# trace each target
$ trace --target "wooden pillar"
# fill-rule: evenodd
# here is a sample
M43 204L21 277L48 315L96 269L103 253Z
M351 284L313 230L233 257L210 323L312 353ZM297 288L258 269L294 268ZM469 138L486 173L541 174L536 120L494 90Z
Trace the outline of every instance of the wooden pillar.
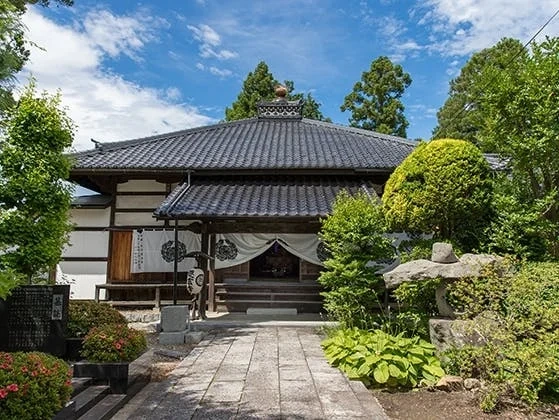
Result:
M179 255L178 232L178 219L175 219L174 230L174 253L173 276L173 305L177 305L177 295L178 289L177 291L178 285L177 287L178 279L178 259Z
M215 312L215 261L216 239L216 234L211 234L209 238L209 254L212 258L209 260L208 283L208 310L211 312Z
M199 313L201 319L206 319L206 309L208 292L207 288L208 270L207 260L204 259L205 262L201 268L204 272L204 283L202 289L200 293L199 302ZM208 226L205 222L201 228L201 252L208 254L209 250L209 239Z

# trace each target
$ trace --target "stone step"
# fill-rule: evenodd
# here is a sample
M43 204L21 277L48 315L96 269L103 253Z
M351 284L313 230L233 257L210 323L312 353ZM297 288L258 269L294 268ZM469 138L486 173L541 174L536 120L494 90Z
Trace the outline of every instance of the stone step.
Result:
M220 291L215 294L219 300L259 300L282 301L322 301L322 296L316 293L297 293L293 292L289 293L283 292L263 292L241 291Z
M322 301L281 301L259 300L252 300L216 300L216 307L218 312L245 312L249 308L292 308L296 309L298 313L317 313L322 311Z
M81 392L74 397L76 417L80 417L105 397L109 393L110 387L107 385L97 385L95 386L90 386L86 388Z
M73 390L72 393L72 398L81 392L92 382L92 378L85 377L81 378L75 378L74 376L71 380L71 385Z
M78 418L81 420L103 420L110 419L125 403L127 398L127 394L109 394L102 399L94 406L84 414Z

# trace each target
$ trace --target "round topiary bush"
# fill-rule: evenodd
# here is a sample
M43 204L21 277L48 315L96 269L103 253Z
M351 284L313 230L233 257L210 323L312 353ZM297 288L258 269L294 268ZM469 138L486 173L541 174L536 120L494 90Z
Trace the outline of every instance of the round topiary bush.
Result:
M480 150L474 144L461 140L442 139L420 144L396 169L387 182L382 199L387 222L392 230L401 230L413 232L434 232L436 238L455 240L465 251L470 250L478 245L483 230L488 224L490 218L492 186L489 166Z
M84 338L83 349L81 355L89 361L94 362L128 362L132 361L138 357L146 350L147 346L145 335L142 331L132 329L123 324L113 324L92 328Z
M119 311L106 304L89 301L70 301L67 329L67 337L83 337L88 333L91 328L102 325L119 324L127 324L127 320Z
M25 419L50 419L61 409L65 406L70 397L72 391L71 382L71 375L69 367L65 362L51 355L37 352L26 353L22 352L10 353L0 352L0 420Z

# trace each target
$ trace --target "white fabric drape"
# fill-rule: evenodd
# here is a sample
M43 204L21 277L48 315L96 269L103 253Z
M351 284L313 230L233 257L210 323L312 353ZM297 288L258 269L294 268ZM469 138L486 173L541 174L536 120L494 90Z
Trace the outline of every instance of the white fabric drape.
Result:
M320 242L317 234L278 234L277 236L279 243L287 249L292 254L304 260L313 264L322 266L324 264L320 260L317 254L317 249Z
M246 233L234 233L232 234L220 234L216 236L216 258L215 263L216 269L225 268L244 263L260 255L270 248L276 241L294 255L304 260L321 266L322 264L317 255L317 247L319 243L317 234L302 234Z
M154 272L174 272L174 230L145 230L135 230L133 233L132 248L131 269L131 273ZM178 267L179 271L183 272L195 267L196 263L195 258L185 258L184 255L189 252L196 251L200 251L201 247L200 235L194 233L189 231L179 231L178 237L179 241L179 262Z

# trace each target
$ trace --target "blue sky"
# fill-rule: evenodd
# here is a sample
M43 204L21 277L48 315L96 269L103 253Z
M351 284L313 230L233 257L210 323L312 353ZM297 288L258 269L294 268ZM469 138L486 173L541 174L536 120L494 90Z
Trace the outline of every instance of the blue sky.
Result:
M225 108L234 101L248 72L261 60L265 60L276 78L293 80L297 91L310 92L322 105L322 112L336 123L347 125L349 114L339 110L344 97L376 57L385 55L402 65L414 81L404 96L409 138L429 138L436 121L436 112L447 97L449 79L454 78L473 52L492 45L505 35L527 41L559 7L559 0L384 0L368 1L300 0L252 1L248 0L108 1L77 0L74 7L30 8L25 17L29 37L38 47L32 49L31 60L19 78L23 85L31 73L37 80L39 88L54 92L59 88L69 114L78 125L74 147L78 149L91 148L90 137L102 141L117 141L214 123L223 118ZM559 17L549 25L541 35L559 36Z

